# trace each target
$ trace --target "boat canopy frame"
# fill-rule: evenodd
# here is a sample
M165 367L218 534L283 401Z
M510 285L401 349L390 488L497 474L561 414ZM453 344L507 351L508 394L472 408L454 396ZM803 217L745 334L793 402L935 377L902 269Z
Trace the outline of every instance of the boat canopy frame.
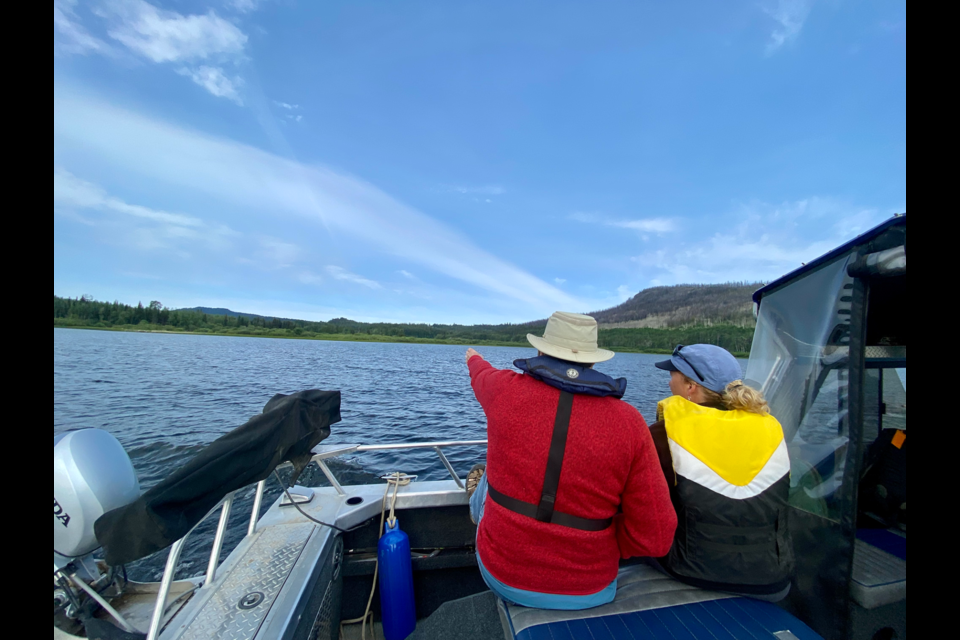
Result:
M773 413L782 423L791 458L790 523L798 565L794 586L784 606L828 638L849 638L853 633L850 590L858 512L857 494L865 447L864 434L868 368L906 368L905 280L906 276L906 214L896 216L755 292L757 326L744 381L764 392Z

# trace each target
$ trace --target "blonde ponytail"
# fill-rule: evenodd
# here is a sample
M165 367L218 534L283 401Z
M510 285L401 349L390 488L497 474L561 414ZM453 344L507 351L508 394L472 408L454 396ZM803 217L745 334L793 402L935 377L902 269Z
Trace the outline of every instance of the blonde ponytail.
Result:
M768 403L761 392L744 384L741 380L736 380L728 384L723 394L716 393L688 378L686 379L700 386L702 394L708 405L721 406L727 410L740 410L761 415L768 415L770 411Z
M722 396L722 403L725 408L729 410L741 410L756 414L765 415L770 413L769 405L761 392L751 387L746 385L740 380L735 380L727 386Z

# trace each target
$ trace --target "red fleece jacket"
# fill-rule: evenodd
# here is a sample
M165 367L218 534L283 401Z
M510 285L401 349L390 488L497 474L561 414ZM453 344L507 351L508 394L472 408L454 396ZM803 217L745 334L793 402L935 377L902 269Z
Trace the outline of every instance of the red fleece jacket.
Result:
M514 513L487 498L477 537L477 550L486 569L498 580L515 588L551 594L584 595L599 592L617 577L619 559L640 556L662 557L669 551L678 522L648 427L637 409L617 398L575 395L555 509L591 520L614 516L614 526L600 532L589 532L539 521ZM539 502L560 391L527 375L496 369L482 358L474 355L468 362L473 390L488 420L488 452L486 472L489 483L504 494L534 504Z

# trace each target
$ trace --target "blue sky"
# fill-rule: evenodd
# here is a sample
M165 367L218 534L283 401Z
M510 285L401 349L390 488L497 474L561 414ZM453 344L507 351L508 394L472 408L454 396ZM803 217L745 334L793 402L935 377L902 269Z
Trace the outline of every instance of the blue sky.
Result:
M518 322L544 317L556 309L587 311L614 306L649 285L772 280L906 207L906 9L903 1L789 0L710 2L295 2L291 0L216 0L210 3L54 0L54 294L130 302L158 300L171 307L206 305L284 317L429 322Z

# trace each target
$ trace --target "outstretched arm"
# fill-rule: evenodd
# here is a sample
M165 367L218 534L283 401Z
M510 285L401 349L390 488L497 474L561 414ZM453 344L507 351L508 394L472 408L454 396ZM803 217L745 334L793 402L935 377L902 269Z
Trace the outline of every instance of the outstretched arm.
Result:
M498 395L498 389L508 379L516 374L507 370L496 369L475 350L471 348L466 351L466 359L470 374L472 387L479 402L486 412Z

